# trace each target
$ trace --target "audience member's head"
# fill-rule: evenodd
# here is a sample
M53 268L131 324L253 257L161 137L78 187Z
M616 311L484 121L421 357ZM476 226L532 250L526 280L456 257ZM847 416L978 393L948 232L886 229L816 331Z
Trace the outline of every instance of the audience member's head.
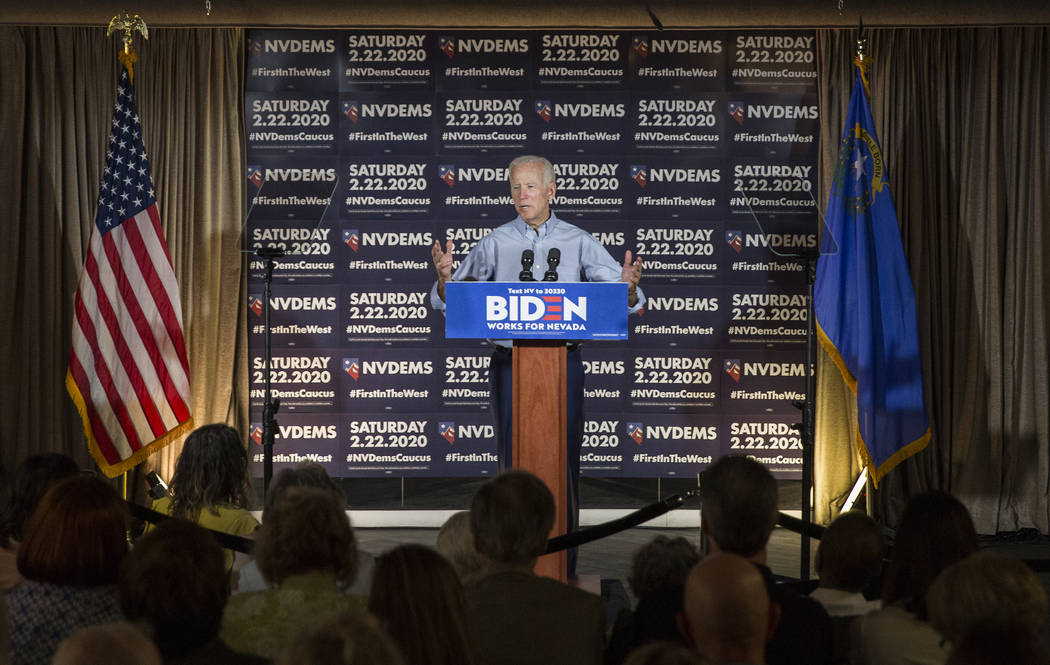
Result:
M337 583L346 586L352 584L357 573L357 547L355 537L345 510L345 503L329 490L306 486L290 488L280 494L267 509L256 539L255 555L259 570L270 584L280 586L288 577L311 572L326 572L334 575Z
M698 653L678 643L663 641L655 641L644 645L632 651L623 662L623 665L709 665L709 662Z
M701 475L701 501L702 527L716 549L748 558L762 557L777 520L778 495L776 481L765 466L743 455L731 455L720 458Z
M277 661L277 665L407 665L398 649L373 616L362 612L350 612L338 616L324 623L314 630L301 635L292 642Z
M841 514L827 527L819 543L816 554L816 567L821 587L857 593L862 591L877 578L880 571L885 547L880 526L864 512L850 511Z
M734 662L747 663L763 663L766 640L771 636L779 618L779 608L771 602L764 580L758 568L745 558L730 553L720 552L707 555L691 572L686 583L683 613L679 615L679 627L689 643L715 665Z
M640 598L665 588L684 585L685 581L693 567L699 562L701 557L697 548L683 537L670 538L659 534L652 540L634 552L628 579L629 585L634 595Z
M951 495L940 491L929 491L912 496L908 502L899 522L891 556L884 580L882 599L885 604L899 603L922 620L927 620L926 593L934 578L947 566L978 551L978 539L973 522L965 506Z
M451 564L435 550L421 545L402 545L383 554L376 559L368 608L382 623L410 665L468 665L474 662L473 648L466 620L466 603L462 585Z
M52 661L52 665L160 665L162 661L158 650L146 635L132 624L124 622L101 624L79 630L62 642Z
M954 642L973 627L1008 622L1021 624L1037 634L1042 628L1047 616L1047 595L1034 571L1021 560L992 550L982 550L945 568L932 583L927 594L927 606L930 623L947 639Z
M1014 623L999 623L990 625L979 625L970 629L953 644L945 665L1050 665L1050 655L1043 640L1038 634L1022 624Z
M284 469L274 477L266 496L263 515L265 521L266 512L285 491L293 487L313 487L323 489L328 491L345 503L345 495L319 463L306 462L291 468Z
M18 541L22 540L27 522L46 492L56 483L65 478L77 475L79 471L76 463L71 457L56 453L32 454L20 463L11 480L9 496L6 505L0 508L0 546L9 547L12 540Z
M526 471L513 469L483 484L473 499L470 511L470 525L477 551L496 564L531 567L535 561L546 549L547 540L555 519L555 506L553 496L541 479Z
M165 658L179 657L208 643L218 635L228 592L228 581L222 549L210 533L193 523L182 520L164 520L138 541L120 569L120 605L126 618L144 623L151 629L154 641Z
M173 497L171 515L196 522L201 510L216 511L219 506L247 507L248 501L248 462L247 451L236 430L224 424L210 424L195 429L187 438L177 461L170 487Z
M485 564L484 558L479 554L475 548L473 535L470 529L470 511L459 511L451 516L441 527L437 535L436 546L437 551L450 561L461 581L466 584L479 577Z
M77 475L58 482L44 496L28 523L17 557L18 572L26 579L60 585L97 586L117 583L119 565L128 552L127 535L127 510L118 493L108 484L97 477Z

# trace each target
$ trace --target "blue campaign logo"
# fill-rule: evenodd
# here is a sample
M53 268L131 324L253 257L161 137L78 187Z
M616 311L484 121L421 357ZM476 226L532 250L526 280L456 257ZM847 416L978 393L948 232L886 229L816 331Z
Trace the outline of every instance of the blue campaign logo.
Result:
M742 252L743 242L742 233L738 230L726 230L726 241L728 245L738 253Z
M438 45L439 50L443 53L450 59L454 59L455 53L455 38L447 36L439 36Z
M450 445L454 444L456 437L456 427L455 422L449 421L441 421L439 424L439 433Z
M746 107L742 102L731 102L728 103L728 113L738 124L743 125Z
M647 172L647 165L630 165L630 173L631 177L639 186L643 188L646 186L648 177Z
M550 122L553 114L550 100L536 100L534 104L536 114L546 123Z
M642 35L632 37L632 49L643 59L647 58L649 50L649 40L647 36Z
M454 188L456 180L456 170L454 165L439 165L438 170L438 175L441 180L447 184L449 188Z
M724 362L724 371L736 382L740 381L742 371L740 361L737 359L726 359Z
M639 446L643 443L644 437L643 431L644 427L643 423L639 422L626 422L626 430L627 436Z
M358 358L354 357L355 358L343 358L343 371L355 381L358 381L360 376L360 366Z

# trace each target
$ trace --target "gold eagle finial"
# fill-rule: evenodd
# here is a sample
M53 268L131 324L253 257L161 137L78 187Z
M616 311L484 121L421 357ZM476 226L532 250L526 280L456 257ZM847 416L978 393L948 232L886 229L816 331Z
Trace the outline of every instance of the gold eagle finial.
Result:
M138 59L132 48L132 34L136 29L141 33L144 39L148 39L148 28L144 20L137 14L132 16L126 9L122 14L114 16L110 21L107 28L106 37L111 36L114 31L123 31L123 51L119 57L129 70L129 75L133 77L133 64Z

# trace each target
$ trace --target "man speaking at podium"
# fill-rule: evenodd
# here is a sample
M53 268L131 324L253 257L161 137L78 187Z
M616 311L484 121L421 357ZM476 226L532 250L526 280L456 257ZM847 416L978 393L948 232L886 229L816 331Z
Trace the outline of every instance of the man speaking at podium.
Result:
M518 217L496 228L479 242L452 275L452 241L448 239L445 249L436 241L432 248L432 257L438 278L431 291L431 305L437 309L444 310L445 284L449 281L622 281L628 284L628 312L634 313L643 307L646 298L638 286L642 270L641 258L633 260L629 250L621 266L591 234L558 218L550 209L556 192L555 175L551 162L543 157L527 155L513 159L508 169L512 200ZM583 429L582 405L583 395L583 367L578 344L569 343L567 351L566 391L568 482L567 494L568 512L567 531L573 531L578 523L580 457ZM512 464L512 356L510 340L493 340L494 350L490 367L490 391L500 469L510 468ZM573 549L569 554L569 575L574 574L576 553Z

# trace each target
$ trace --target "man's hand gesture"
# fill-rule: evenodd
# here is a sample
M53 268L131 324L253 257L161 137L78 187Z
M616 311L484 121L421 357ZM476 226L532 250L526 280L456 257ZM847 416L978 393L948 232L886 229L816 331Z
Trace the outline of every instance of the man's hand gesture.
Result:
M629 306L634 306L638 300L636 290L642 274L642 260L640 257L632 260L632 252L627 250L621 272L621 281L628 283Z
M437 273L437 289L438 295L443 302L445 298L445 283L451 280L451 276L453 259L452 255L453 245L453 240L447 240L444 252L437 240L431 248L432 259Z

